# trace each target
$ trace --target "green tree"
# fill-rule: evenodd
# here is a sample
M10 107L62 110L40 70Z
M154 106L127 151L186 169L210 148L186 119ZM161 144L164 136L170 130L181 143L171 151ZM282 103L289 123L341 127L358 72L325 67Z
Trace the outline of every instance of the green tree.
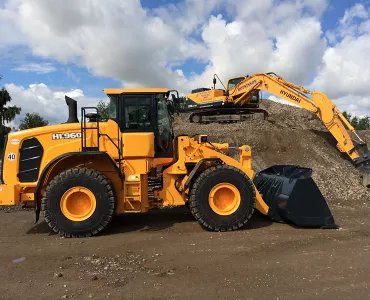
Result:
M352 116L351 114L346 112L345 110L343 113L342 113L345 118L350 122L351 122Z
M368 116L361 118L354 116L353 116L345 111L344 110L343 115L350 123L356 130L370 130L370 117Z
M369 130L370 128L370 117L366 116L367 117L361 118L359 120L358 125L356 129L361 130Z
M109 103L102 100L101 99L97 105L98 112L100 116L100 118L109 118Z
M12 99L10 95L7 90L3 87L0 91L0 146L1 150L3 148L4 138L11 130L11 128L5 125L5 124L10 122L14 120L16 116L20 114L21 110L21 108L16 106L9 106L9 102L10 103ZM0 79L1 81L2 77L0 74Z
M19 128L21 130L29 129L39 127L47 126L50 123L42 117L37 113L26 113L26 115L24 119L22 120L21 121Z
M351 119L351 125L356 129L358 128L359 120L359 118L355 116Z

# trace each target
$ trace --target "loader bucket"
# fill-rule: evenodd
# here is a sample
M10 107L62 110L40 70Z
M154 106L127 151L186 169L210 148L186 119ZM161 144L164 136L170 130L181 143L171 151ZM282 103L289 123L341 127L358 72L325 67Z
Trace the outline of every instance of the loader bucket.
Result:
M275 221L282 223L293 223L298 226L307 227L332 228L339 228L336 224L326 201L312 177L312 169L291 165L275 165L257 173L253 180L254 184L264 200L269 207L269 216Z

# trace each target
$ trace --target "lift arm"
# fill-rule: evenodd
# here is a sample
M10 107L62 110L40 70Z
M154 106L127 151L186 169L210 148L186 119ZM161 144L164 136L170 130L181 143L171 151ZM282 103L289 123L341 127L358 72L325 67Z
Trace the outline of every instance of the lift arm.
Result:
M336 140L338 149L342 152L346 152L355 164L362 167L370 164L370 153L366 144L358 135L355 130L333 102L323 93L310 91L303 87L299 86L287 81L273 73L255 74L246 78L234 87L227 91L227 101L242 105L246 103L250 100L251 94L257 90L262 90L266 91L316 114L320 119ZM348 134L347 129L353 133L357 137L358 141L352 140Z

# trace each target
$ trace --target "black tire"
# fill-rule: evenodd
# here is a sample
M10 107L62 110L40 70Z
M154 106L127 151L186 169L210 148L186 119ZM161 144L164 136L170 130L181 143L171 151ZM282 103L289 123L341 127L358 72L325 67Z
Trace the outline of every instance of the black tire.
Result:
M98 171L86 168L74 168L62 172L52 179L46 189L42 202L42 206L47 224L57 233L61 236L68 237L87 237L96 235L104 230L110 222L115 212L116 206L116 197L114 187L107 177ZM94 194L96 201L96 207L92 215L85 220L81 221L72 221L64 215L60 207L60 202L63 195L66 191L76 186L81 186L86 188Z
M212 231L231 231L236 230L244 226L248 222L254 211L256 203L256 194L253 184L246 174L234 167L226 165L217 165L208 168L196 179L191 189L191 193L189 201L191 211L196 220L206 229ZM228 183L234 185L238 190L240 194L240 203L236 210L231 215L221 215L213 211L209 203L208 197L213 187L220 183Z

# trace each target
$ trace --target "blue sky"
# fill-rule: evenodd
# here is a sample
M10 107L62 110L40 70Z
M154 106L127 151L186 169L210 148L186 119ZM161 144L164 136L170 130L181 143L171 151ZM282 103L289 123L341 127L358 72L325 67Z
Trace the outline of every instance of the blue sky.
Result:
M364 109L370 109L369 91L349 85L338 94L330 85L333 80L333 70L340 66L343 72L355 72L351 78L366 67L349 49L357 47L363 52L367 51L365 40L370 33L366 31L368 18L369 0L297 0L275 1L210 0L206 2L195 0L178 1L162 0L121 1L113 0L108 7L92 7L91 11L83 10L83 1L63 6L62 2L55 8L47 1L40 1L37 6L30 0L23 0L19 3L13 0L0 0L0 26L4 29L0 36L0 73L3 77L1 85L11 86L18 101L31 101L27 98L31 93L35 102L46 96L37 94L45 87L57 99L60 92L82 90L76 93L87 100L107 99L102 90L107 87L136 86L166 86L179 89L186 93L193 88L211 84L213 72L217 72L224 81L228 76L274 71L297 83L322 88L343 107L357 113ZM345 97L358 100L351 107ZM340 23L346 13L349 21ZM94 19L96 14L107 19ZM353 28L366 28L360 32ZM31 10L33 18L26 14ZM352 46L345 44L348 38ZM330 33L334 40L328 38Z

